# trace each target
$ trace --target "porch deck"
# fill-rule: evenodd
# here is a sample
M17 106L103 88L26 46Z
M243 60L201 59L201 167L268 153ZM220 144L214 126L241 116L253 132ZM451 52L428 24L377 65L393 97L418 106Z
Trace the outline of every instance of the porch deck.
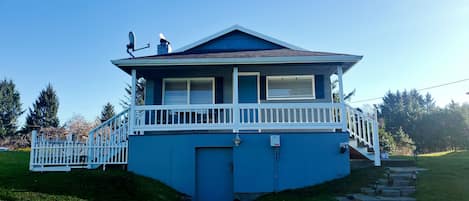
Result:
M275 132L296 131L300 130L313 131L327 131L332 132L336 130L347 131L350 137L349 145L370 159L375 161L376 165L380 165L377 121L376 116L369 116L349 106L339 103L262 103L258 104L214 104L192 105L154 105L134 106L134 110L128 109L109 120L91 131L87 142L82 143L69 141L57 143L47 138L42 134L33 133L31 149L30 170L35 171L69 171L73 168L96 168L102 166L114 164L127 164L128 146L128 135L141 135L148 131L185 131L198 130L227 131L237 133L244 130L256 131L261 135L264 131Z

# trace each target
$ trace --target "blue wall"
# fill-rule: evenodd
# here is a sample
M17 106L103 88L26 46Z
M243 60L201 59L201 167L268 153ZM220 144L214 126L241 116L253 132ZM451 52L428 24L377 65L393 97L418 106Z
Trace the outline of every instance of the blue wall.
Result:
M276 161L275 152L270 146L270 134L240 134L243 143L238 147L233 147L234 178L234 193L255 193L270 192L313 185L329 180L345 176L350 173L348 153L339 154L339 143L348 141L348 133L295 133L281 134L281 147ZM196 180L196 147L232 147L234 134L221 134L171 134L136 136L131 136L129 140L129 170L135 173L156 179L188 195L194 196ZM278 180L274 179L278 174Z
M196 53L219 52L236 51L247 50L261 50L280 49L285 47L279 45L251 35L245 33L240 31L234 31L229 33L218 38L212 40L190 49L183 53Z

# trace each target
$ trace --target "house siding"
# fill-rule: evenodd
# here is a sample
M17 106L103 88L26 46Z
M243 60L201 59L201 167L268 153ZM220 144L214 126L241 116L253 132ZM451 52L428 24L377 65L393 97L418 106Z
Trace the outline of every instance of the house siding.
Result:
M349 166L349 153L339 153L339 143L348 142L348 133L323 133L295 133L281 134L281 146L277 151L270 146L270 135L254 133L250 134L240 134L242 142L238 148L233 146L233 134L222 133L214 134L170 134L135 136L130 136L129 143L129 164L128 169L134 173L156 179L170 186L183 193L194 196L196 192L196 149L206 147L232 147L233 151L233 189L236 194L241 195L251 194L253 195L318 184L330 180L346 176L350 173Z
M240 31L234 31L218 38L185 51L185 53L198 53L221 52L234 51L249 50L265 50L285 48L286 47L281 46L254 36L244 33Z
M312 64L308 65L304 64L300 65L292 65L287 64L283 65L266 65L262 66L258 65L242 65L238 66L240 72L260 72L261 80L260 86L261 102L309 102L313 103L326 102L332 102L331 87L330 79L329 78L336 67L335 65L324 65ZM218 89L222 91L223 97L219 98L225 103L232 103L232 66L217 66L215 67L192 67L164 69L160 69L146 70L141 73L147 81L146 94L154 95L151 97L146 97L145 104L148 105L157 105L161 104L162 96L162 78L178 78L201 77L214 77L216 80L216 84L224 83L222 88L216 87ZM315 86L316 99L310 100L298 100L292 101L280 100L276 101L272 100L267 101L265 98L265 76L271 76L273 75L315 75Z

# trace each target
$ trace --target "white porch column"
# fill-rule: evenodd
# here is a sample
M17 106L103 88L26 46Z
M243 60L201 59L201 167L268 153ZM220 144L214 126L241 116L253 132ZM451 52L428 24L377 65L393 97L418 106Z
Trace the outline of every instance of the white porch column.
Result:
M342 124L342 131L346 131L347 129L346 111L346 107L344 99L343 85L343 81L342 79L343 75L343 71L342 66L338 66L337 69L338 80L339 86L339 95L341 106L340 120Z
M36 150L37 131L38 130L32 130L31 144L30 157L29 166L29 170L32 171L34 166L33 165L35 162L36 164L35 156L37 151ZM37 129L36 127L35 129Z
M233 98L232 102L233 106L233 132L237 133L238 131L239 133L239 122L240 118L239 116L240 110L239 112L238 97L238 67L234 67L233 70L233 75L232 82Z
M135 113L136 99L136 88L137 82L136 69L132 69L131 72L132 81L131 82L131 91L130 110L130 114L129 119L130 123L129 128L130 126L130 135L135 134L136 134L134 130L136 119Z
M374 113L373 130L373 140L374 158L374 165L377 166L381 166L380 146L379 143L379 134L378 121L377 114L378 112L376 108Z

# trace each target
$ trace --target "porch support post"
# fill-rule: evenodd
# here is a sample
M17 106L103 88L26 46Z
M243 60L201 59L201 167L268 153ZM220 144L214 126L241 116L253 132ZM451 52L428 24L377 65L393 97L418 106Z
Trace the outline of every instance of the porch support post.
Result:
M36 146L37 134L37 130L32 130L31 145L30 157L29 166L29 170L32 171L34 166L34 163L36 163L35 157L36 155Z
M381 158L380 151L379 138L379 134L378 121L377 114L378 112L376 108L374 112L373 130L373 141L374 159L374 165L377 166L381 166Z
M238 67L234 67L233 70L232 86L233 94L232 96L233 100L232 99L233 107L233 132L235 133L239 132L239 122L240 118L239 116L240 110L239 112L238 97Z
M135 115L136 97L136 88L137 82L136 69L132 69L131 72L132 81L131 86L131 92L130 111L130 115L129 119L130 123L129 128L130 126L130 135L135 134L134 128L136 119Z
M339 96L341 105L340 114L340 121L342 124L342 130L344 133L347 129L346 112L346 107L344 99L343 85L343 81L342 79L343 75L343 71L342 66L339 65L337 68L338 81L339 85Z

